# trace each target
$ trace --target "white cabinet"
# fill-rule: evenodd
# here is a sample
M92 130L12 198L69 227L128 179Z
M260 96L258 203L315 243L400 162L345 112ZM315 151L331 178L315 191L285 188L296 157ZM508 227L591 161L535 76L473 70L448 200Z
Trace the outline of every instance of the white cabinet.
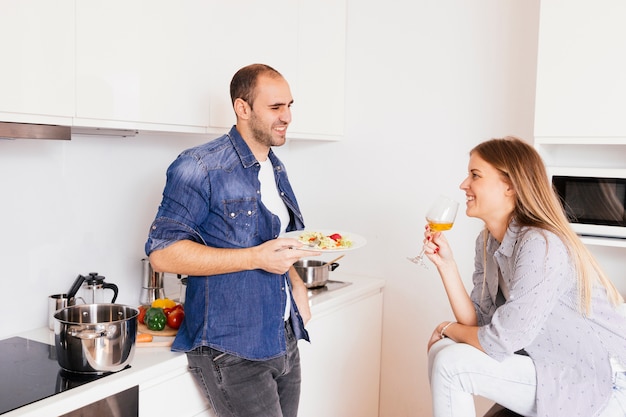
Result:
M0 28L3 56L3 75L0 81L0 120L21 122L61 124L73 126L197 133L222 133L235 122L229 95L229 83L235 71L245 65L256 62L267 63L281 72L290 83L294 97L294 120L290 130L290 138L337 140L344 135L344 103L346 0L321 0L316 2L284 0L226 2L217 0L187 0L180 2L161 0L114 0L103 2L84 0L1 0Z
M211 45L216 41L208 36L213 14L205 0L189 0L182 2L172 2L164 0L115 0L104 2L77 0L76 7L76 116L75 125L82 126L180 131L204 133L209 122L209 68L212 58Z
M367 417L378 417L379 401L383 294L381 288L374 291L316 315L307 326L311 339L311 344L301 341L299 345L300 349L302 369L302 392L298 417L346 417L350 416Z
M296 137L327 139L339 139L344 135L345 99L346 26L346 0L299 1L297 65L298 71L294 89L295 110L297 112L290 130L295 133Z
M541 2L536 101L535 134L536 138L560 138L555 140L581 142L581 137L589 138L588 143L613 143L616 137L622 138L621 142L626 143L626 72L626 26L623 21L626 14L626 3L622 0L546 0Z
M237 70L244 66L254 63L263 63L271 66L281 73L288 81L293 90L293 79L296 75L295 56L297 45L297 2L290 0L272 0L268 1L248 0L229 1L213 0L212 7L215 15L222 17L211 21L209 39L218 40L213 47L213 53L219 58L212 70L210 82L212 95L210 96L211 108L210 126L222 133L236 122L230 98L229 83Z
M0 0L0 43L2 58L2 75L0 79L0 121L24 122L34 121L44 124L70 124L74 109L74 0Z
M212 70L211 85L211 133L222 132L234 124L235 118L230 100L229 85L232 76L239 68L252 63L266 63L282 73L290 85L294 99L292 110L293 121L289 129L289 138L338 140L344 135L344 112L346 17L346 2L333 0L306 1L276 0L261 2L254 0L243 0L235 2L225 2L216 0L213 5L215 14L223 17L215 20L211 26L211 39L218 39L213 48L215 55L220 58Z
M622 171L626 169L626 84L626 26L623 22L626 11L626 2L619 0L599 0L592 2L584 0L545 0L541 1L535 118L535 145L550 169L554 167L572 167L601 172L607 169ZM584 243L598 248L622 248L626 246L620 239L584 237Z
M206 417L215 417L207 399L201 391L192 376L184 367L168 374L161 375L160 378L145 382L140 384L139 401L139 417L165 416L192 417L199 415Z

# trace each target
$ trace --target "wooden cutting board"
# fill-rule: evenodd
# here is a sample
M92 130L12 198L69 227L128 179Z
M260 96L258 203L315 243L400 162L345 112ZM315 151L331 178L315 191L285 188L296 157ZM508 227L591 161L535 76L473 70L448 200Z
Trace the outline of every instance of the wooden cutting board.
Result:
M138 323L138 332L140 333L149 334L155 336L174 337L177 333L177 329L174 329L166 325L164 329L160 331L157 331L148 329L146 325L141 323Z
M139 348L164 347L170 347L172 344L174 339L170 337L164 338L156 337L150 342L144 342L136 343L135 346Z

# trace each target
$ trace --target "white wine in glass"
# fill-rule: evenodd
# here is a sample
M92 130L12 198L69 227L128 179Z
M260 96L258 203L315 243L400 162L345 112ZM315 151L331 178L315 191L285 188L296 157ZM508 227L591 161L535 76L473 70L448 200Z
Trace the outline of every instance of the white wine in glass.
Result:
M427 212L426 216L426 220L432 233L440 232L452 229L459 205L458 202L448 197L441 195L436 199ZM424 246L418 256L406 258L416 264L427 267L423 260L425 248Z

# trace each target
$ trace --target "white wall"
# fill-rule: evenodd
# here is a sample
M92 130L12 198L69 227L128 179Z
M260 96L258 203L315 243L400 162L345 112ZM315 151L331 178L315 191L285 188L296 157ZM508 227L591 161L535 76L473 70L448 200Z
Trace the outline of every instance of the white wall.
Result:
M367 247L344 257L339 269L386 278L385 296L381 402L381 417L431 416L430 394L426 371L426 344L436 324L452 318L439 278L434 269L423 270L404 259L419 252L423 236L424 214L431 200L440 192L464 201L464 194L457 188L467 173L468 151L481 140L512 134L532 140L538 15L538 1L496 1L463 2L385 1L349 1L348 25L347 98L347 128L344 142L328 144L291 143L289 171L310 226L353 230L369 238ZM469 283L473 262L473 242L482 224L460 212L456 226L448 234L463 274ZM318 167L315 176L305 173Z
M510 134L532 139L538 12L538 0L439 1L385 1L361 0L348 2L347 108L345 141L333 143L294 141L279 150L296 189L308 226L354 231L368 238L367 247L349 254L339 263L342 271L386 278L381 403L381 417L429 416L431 412L426 367L426 342L436 324L452 317L436 272L419 268L404 259L420 250L425 210L437 192L464 199L457 186L465 176L469 148L483 140ZM76 137L70 142L26 141L0 141L0 265L4 312L14 312L20 319L0 319L0 337L46 325L46 295L66 291L78 273L98 272L120 286L119 302L136 305L139 293L143 244L159 201L167 165L182 150L207 138L143 134L135 138ZM482 225L460 213L457 224L448 234L464 277L470 278L474 237Z

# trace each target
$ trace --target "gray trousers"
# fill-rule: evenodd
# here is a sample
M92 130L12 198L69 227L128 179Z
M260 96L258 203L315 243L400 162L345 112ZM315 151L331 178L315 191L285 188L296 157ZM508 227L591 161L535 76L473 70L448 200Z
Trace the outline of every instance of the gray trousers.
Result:
M299 352L296 339L288 320L285 325L287 348L286 354L277 358L263 361L251 361L207 347L200 347L187 353L189 370L207 396L215 412L218 417L297 417L300 393L301 373Z

